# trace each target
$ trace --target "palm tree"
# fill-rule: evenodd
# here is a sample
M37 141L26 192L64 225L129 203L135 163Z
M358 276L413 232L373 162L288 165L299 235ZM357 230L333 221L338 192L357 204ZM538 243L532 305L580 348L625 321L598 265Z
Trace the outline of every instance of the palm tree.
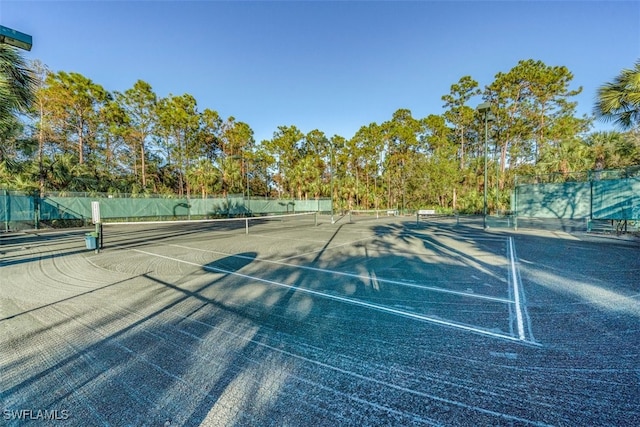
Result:
M587 170L593 166L589 157L589 146L578 138L568 138L560 141L552 146L550 146L545 150L536 166L543 173L559 174L556 176L562 180L568 179L571 173Z
M596 116L606 121L612 121L620 126L624 129L631 129L636 126L640 126L640 60L638 60L633 69L623 69L620 74L611 82L605 84L598 89L597 100L594 109Z
M12 124L15 120L15 115L18 111L26 113L35 96L36 78L32 70L28 68L25 61L15 48L0 42L0 98L2 101L0 104L0 128L3 129Z
M205 159L200 159L197 163L191 166L186 175L186 178L192 188L196 189L200 189L202 199L206 198L207 194L211 193L211 191L216 183L220 180L220 175L217 169L213 166L209 160Z

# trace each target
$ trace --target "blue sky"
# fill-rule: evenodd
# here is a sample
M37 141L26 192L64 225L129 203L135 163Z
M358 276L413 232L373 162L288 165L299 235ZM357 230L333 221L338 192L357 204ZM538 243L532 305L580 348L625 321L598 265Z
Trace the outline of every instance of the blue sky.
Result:
M416 118L444 113L442 98L462 76L469 75L483 87L491 83L496 73L509 71L520 60L535 59L552 66L565 65L574 75L572 88L583 87L583 93L577 98L579 114L590 114L597 88L640 59L640 2L636 1L332 1L122 1L23 1L0 0L0 24L33 36L33 49L23 55L28 59L39 59L53 71L79 72L111 91L125 91L139 79L149 82L159 96L188 93L196 97L199 109L209 108L251 125L257 141L271 138L279 125L295 125L305 133L315 129L349 138L362 126L389 120L396 109L408 107ZM611 129L610 125L599 123L597 130Z

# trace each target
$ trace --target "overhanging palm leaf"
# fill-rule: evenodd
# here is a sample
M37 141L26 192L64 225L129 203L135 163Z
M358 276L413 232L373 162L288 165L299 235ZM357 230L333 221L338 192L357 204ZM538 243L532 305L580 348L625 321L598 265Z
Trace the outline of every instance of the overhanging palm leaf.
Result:
M625 69L611 82L605 84L598 89L598 98L594 110L596 116L606 121L612 121L624 129L629 129L640 125L640 59L633 69Z
M12 121L16 112L26 112L34 98L36 83L36 78L32 71L28 68L26 63L16 49L5 44L0 44L0 126L5 126Z

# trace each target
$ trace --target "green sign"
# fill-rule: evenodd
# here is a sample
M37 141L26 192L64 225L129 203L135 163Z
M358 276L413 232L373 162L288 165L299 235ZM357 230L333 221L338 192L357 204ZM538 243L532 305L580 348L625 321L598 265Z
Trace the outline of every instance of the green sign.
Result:
M32 46L32 38L31 36L14 30L4 26L0 26L0 43L5 43L25 50L30 51Z

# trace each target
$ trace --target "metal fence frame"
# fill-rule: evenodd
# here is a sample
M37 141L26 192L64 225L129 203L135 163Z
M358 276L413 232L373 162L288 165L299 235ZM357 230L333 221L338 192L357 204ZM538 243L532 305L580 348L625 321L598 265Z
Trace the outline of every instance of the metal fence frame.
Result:
M102 218L108 220L183 219L233 217L304 212L331 212L331 199L298 200L290 199L247 198L242 195L232 195L202 198L190 198L174 196L146 195L137 196L94 193L47 193L42 197L37 193L30 193L0 189L0 218L5 232L20 229L37 229L43 226L53 226L88 225L91 218L91 202L98 201Z
M558 174L529 177L517 177L511 203L514 220L514 226L518 228L518 219L547 219L577 221L584 221L588 230L594 221L624 222L625 228L629 222L640 222L640 165L624 169L615 170L591 171L564 175Z

